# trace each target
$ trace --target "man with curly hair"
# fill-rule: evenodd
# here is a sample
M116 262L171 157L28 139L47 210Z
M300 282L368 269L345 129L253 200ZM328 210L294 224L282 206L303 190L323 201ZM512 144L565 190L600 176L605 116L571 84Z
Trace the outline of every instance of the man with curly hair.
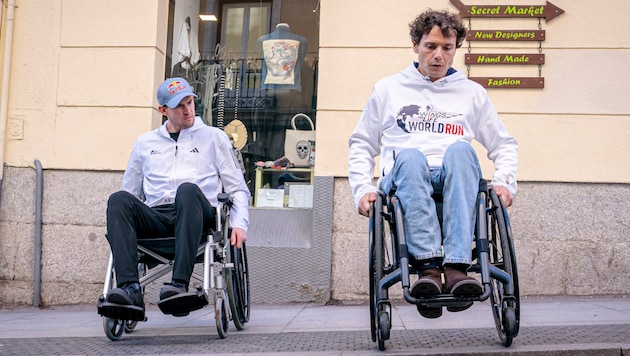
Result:
M377 188L373 183L375 157L380 154L381 190L387 192L395 191L404 213L405 236L413 268L419 272L419 278L410 289L413 297L428 297L446 293L466 298L482 294L482 285L466 273L472 262L472 246L475 222L475 206L481 173L480 164L470 141L476 140L484 146L496 167L491 184L506 206L510 206L517 187L516 176L518 161L516 140L508 134L484 88L452 67L455 54L465 38L466 30L458 16L445 11L428 10L415 18L409 25L413 51L418 59L398 73L380 80L375 84L357 125L349 140L349 178L358 212L368 217L370 203L375 201ZM417 306L420 314L429 319L442 316L442 308ZM443 197L443 224L439 222L435 202L431 196L439 192ZM449 306L448 311L460 311L472 306L471 302L463 306ZM441 283L443 270L445 283Z

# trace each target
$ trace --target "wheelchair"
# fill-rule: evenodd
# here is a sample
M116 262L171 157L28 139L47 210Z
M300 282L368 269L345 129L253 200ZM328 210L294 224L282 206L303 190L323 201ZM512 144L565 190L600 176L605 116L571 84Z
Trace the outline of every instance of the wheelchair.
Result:
M379 191L375 202L370 204L369 225L369 272L371 336L373 342L378 342L378 350L385 351L385 341L389 339L392 324L391 317L391 304L387 290L396 283L401 282L404 300L408 303L426 307L462 307L473 302L489 299L497 331L502 344L506 347L510 346L514 337L518 335L520 319L520 304L516 260L511 228L506 210L493 188L482 179L479 185L476 207L476 223L472 249L473 262L468 271L480 274L483 290L482 295L474 297L461 297L445 293L436 296L415 298L410 293L410 273L418 273L411 265L405 238L401 205L395 194L389 194ZM442 222L442 196L434 193L440 226Z
M196 264L203 263L203 273L193 271L192 278L203 283L195 291L187 293L187 297L195 299L198 310L209 304L207 300L212 299L214 303L216 327L220 339L227 338L229 324L231 320L237 330L242 330L250 318L250 284L245 243L238 249L230 244L231 229L229 225L230 207L232 203L227 194L223 193L218 196L219 203L216 209L216 228L206 234L197 252ZM138 240L138 265L139 281L143 290L149 284L172 272L174 255L175 237ZM121 320L103 316L103 328L107 337L113 341L119 340L124 332L130 333L134 331L138 322L133 320ZM102 315L102 310L107 307L106 297L109 290L116 286L112 254L110 254L103 291L97 302L98 313Z

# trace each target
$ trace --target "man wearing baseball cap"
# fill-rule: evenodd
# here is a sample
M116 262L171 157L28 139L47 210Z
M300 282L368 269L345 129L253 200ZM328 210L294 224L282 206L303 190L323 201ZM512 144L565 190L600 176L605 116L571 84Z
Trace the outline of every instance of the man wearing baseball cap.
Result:
M232 146L226 134L220 129L205 125L200 117L195 117L195 94L186 80L182 78L168 78L157 89L158 109L167 119L159 128L141 135L135 143L123 179L122 189L109 197L107 209L107 237L113 255L117 286L108 292L104 303L97 308L100 315L121 320L144 320L144 302L137 269L137 239L175 236L175 252L172 280L161 289L159 306L164 313L182 316L203 306L195 293L188 293L189 283L203 232L215 226L215 207L218 203L218 194L225 191L233 201L230 214L231 244L240 248L247 238L247 229L249 224L248 201L250 194L239 166L232 153Z

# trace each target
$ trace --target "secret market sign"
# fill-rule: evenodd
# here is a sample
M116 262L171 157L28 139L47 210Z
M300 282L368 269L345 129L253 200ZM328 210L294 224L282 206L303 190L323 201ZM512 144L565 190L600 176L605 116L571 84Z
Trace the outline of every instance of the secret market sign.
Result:
M472 22L466 38L469 43L468 52L465 56L465 63L468 67L469 78L487 88L544 88L544 79L541 75L542 66L545 62L545 56L542 52L542 43L546 38L546 31L540 28L540 22L543 18L548 22L565 12L548 1L543 5L464 5L461 0L449 0L457 8L461 18L537 18L539 23L539 29L509 30L498 29L494 30L478 30L472 29ZM470 65L538 65L539 77L470 77ZM534 41L540 42L539 53L473 53L471 44L478 41L507 42Z
M547 22L564 13L564 11L548 1L547 0L546 5L478 5L466 6L459 0L451 0L450 2L457 7L460 12L459 15L462 18L483 17L492 18L545 18Z

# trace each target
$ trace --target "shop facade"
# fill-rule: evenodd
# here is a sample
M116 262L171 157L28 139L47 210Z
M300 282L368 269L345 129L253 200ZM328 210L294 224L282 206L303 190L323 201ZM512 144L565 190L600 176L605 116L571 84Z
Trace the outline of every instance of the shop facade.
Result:
M33 304L33 289L40 290L42 305L93 303L102 288L109 249L105 237L105 204L109 195L118 189L135 137L162 124L155 97L156 88L166 77L185 77L197 91L196 112L207 124L224 129L233 142L251 192L249 250L253 303L355 301L367 300L367 220L357 215L347 181L347 142L374 82L407 66L414 58L406 26L413 16L427 8L459 10L448 0L382 2L351 0L165 0L113 1L57 0L53 1L3 0L1 39L2 69L1 142L3 165L0 187L0 305ZM557 18L467 19L470 28L482 31L504 29L546 31L545 40L504 44L468 41L459 51L453 66L473 77L506 76L544 78L544 88L488 89L505 124L520 143L519 192L511 211L523 294L625 294L630 268L628 253L630 187L630 167L623 163L629 152L630 104L624 98L630 74L620 70L630 58L630 40L619 36L619 29L628 28L624 16L630 8L624 0L609 0L593 3L557 0L553 3L564 11ZM468 65L466 55L507 52L545 55L544 65ZM492 169L480 148L484 175ZM44 194L40 202L34 197L40 178ZM504 1L478 0L479 5L505 5ZM594 63L599 63L597 81L589 77ZM38 253L41 257L39 283L35 263ZM582 26L587 19L607 26ZM532 6L547 6L545 1L531 0ZM42 245L34 243L39 232Z

